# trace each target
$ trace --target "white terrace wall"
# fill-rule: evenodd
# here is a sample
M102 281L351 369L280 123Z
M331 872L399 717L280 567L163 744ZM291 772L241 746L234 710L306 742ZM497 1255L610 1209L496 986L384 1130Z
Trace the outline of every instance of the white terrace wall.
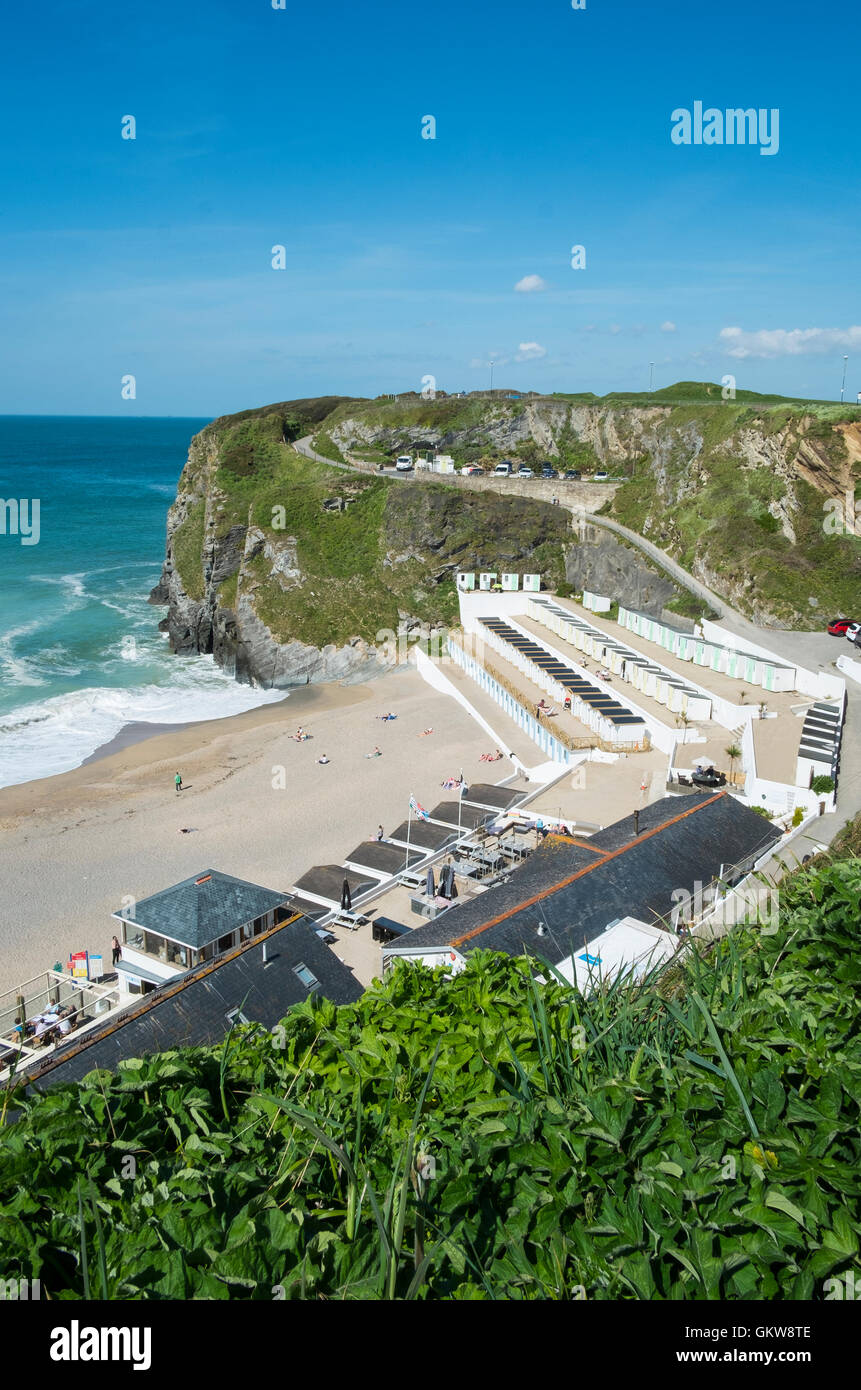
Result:
M647 615L619 607L619 621L622 626L674 654L678 659L692 662L693 668L711 669L765 691L791 690L796 688L796 667L750 643L744 643L733 634L711 623L702 622L702 636L682 632Z
M844 679L828 672L815 672L807 668L789 663L764 647L737 635L709 620L703 620L701 625L706 638L737 650L751 653L779 666L791 665L795 678L793 688L802 694L825 700L840 700L845 693L846 683Z
M622 691L614 688L598 678L595 672L587 672L589 681L634 714L639 716L644 720L654 746L666 753L670 753L676 742L677 734L675 730L655 719L628 697L628 689ZM540 641L549 654L573 667L577 666L570 658L565 656L543 637ZM586 723L590 719L589 710L578 709L576 716ZM535 635L520 627L515 621L512 625L525 636L535 641ZM626 735L618 734L618 741L624 741ZM539 673L534 678L537 684L541 677ZM589 726L596 727L596 723ZM564 694L558 698L564 698ZM613 737L611 732L609 739Z
M473 633L479 631L478 619L482 617L497 617L507 619L518 614L526 614L528 601L532 595L528 591L492 592L474 590L476 591L459 591L460 619L464 632Z

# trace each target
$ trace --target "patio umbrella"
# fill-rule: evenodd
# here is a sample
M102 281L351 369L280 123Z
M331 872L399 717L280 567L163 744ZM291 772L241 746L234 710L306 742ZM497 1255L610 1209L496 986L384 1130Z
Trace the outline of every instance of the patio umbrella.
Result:
M352 908L352 903L350 886L347 878L345 877L342 888L341 903L341 909L349 912Z
M429 867L427 871L426 890L427 896L432 899L435 895L436 889L433 868Z

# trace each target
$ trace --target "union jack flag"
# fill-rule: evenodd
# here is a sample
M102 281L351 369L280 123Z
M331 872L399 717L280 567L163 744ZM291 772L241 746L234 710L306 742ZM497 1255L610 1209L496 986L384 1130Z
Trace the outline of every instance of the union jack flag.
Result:
M421 805L412 794L409 801L410 811L421 819L426 821L430 819L428 813Z

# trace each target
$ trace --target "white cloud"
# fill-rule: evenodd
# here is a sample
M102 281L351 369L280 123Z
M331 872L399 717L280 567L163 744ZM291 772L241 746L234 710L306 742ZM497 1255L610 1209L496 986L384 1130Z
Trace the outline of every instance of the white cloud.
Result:
M676 324L673 322L668 320L661 324L661 332L668 333L672 333L676 331Z
M547 288L546 282L538 275L532 274L524 277L514 286L515 292L529 293L542 291Z
M730 356L739 358L756 357L767 358L824 353L842 349L861 349L861 326L852 326L845 329L827 329L815 328L786 330L782 329L746 331L738 327L728 327L721 330L720 337Z
M518 351L515 355L515 362L522 362L544 358L547 354L547 349L543 347L536 342L519 343Z

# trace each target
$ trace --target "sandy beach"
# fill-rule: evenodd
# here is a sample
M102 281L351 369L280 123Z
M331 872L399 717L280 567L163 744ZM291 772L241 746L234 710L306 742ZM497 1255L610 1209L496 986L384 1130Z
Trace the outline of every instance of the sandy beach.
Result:
M491 747L489 737L454 700L433 690L412 670L391 673L369 685L306 686L283 701L225 719L183 726L142 738L141 725L120 737L101 756L66 774L0 790L0 991L9 989L78 949L103 952L107 962L115 924L110 917L127 896L139 898L207 868L216 868L275 889L288 889L313 864L338 863L381 822L387 832L406 817L410 792L429 808L443 797L441 781L463 769L468 780L501 780L511 768L507 761L487 770L478 758ZM300 723L313 735L299 744L292 737ZM391 709L399 718L384 724L375 717ZM174 772L180 771L186 790L175 793ZM377 744L383 756L365 758ZM325 753L331 761L326 767L315 761Z

